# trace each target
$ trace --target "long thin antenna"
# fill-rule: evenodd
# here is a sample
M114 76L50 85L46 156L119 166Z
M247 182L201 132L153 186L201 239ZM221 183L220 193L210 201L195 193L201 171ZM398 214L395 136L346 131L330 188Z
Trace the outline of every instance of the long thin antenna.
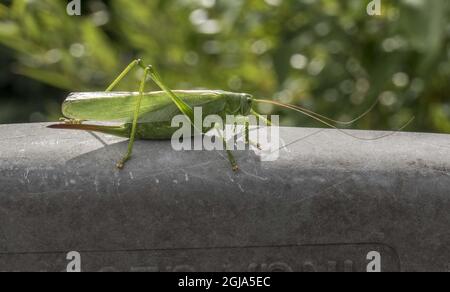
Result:
M351 120L346 122L344 121L335 120L325 116L312 111L305 108L297 105L293 105L289 104L289 106L313 115L327 121L343 125L350 125L360 120L366 116L378 105L379 101L378 98L366 111L359 116Z
M401 131L409 125L416 117L413 117L404 125L400 128L396 130L391 133L374 138L369 138L361 137L348 133L341 129L318 117L319 115L308 110L306 111L299 107L288 104L286 104L279 102L270 100L254 99L255 102L257 102L276 105L282 107L290 109L301 113L325 125L329 127L337 130L343 134L351 137L356 139L368 141L378 140L393 135L398 132ZM332 119L327 119L330 120Z

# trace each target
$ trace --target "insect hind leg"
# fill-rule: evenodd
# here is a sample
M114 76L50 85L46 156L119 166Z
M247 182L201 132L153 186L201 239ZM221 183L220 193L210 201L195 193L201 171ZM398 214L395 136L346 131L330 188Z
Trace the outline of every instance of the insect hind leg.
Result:
M143 62L141 59L136 59L129 64L107 88L105 91L108 92L112 91L118 84L123 79L127 76L129 72L137 66L139 66L145 69L145 65L144 67Z

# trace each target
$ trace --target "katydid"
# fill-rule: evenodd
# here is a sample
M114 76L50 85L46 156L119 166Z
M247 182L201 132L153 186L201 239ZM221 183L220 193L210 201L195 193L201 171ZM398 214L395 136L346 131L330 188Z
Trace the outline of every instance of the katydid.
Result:
M141 60L135 60L126 67L124 71L120 74L104 92L85 92L71 93L62 105L62 112L65 118L63 123L51 125L48 127L59 129L70 129L96 131L118 136L130 138L127 151L123 158L117 164L118 169L122 169L127 161L131 158L135 139L170 139L177 128L171 127L171 121L174 116L184 114L194 127L193 107L201 107L204 114L209 115L215 114L221 117L228 115L236 115L247 116L251 114L257 116L269 125L271 123L253 109L253 102L273 104L302 113L332 128L338 129L342 133L358 139L369 140L378 139L389 135L382 136L372 139L368 139L357 137L333 126L330 122L348 124L355 122L365 116L375 105L356 119L349 122L340 122L328 118L301 107L268 100L254 99L251 94L230 92L221 90L172 90L164 83L159 75L152 66L145 66ZM112 91L118 84L131 70L139 65L144 71L144 75L141 80L138 92L116 92ZM124 124L115 126L84 124L84 121L120 121ZM145 92L145 83L149 76L162 91ZM228 158L234 171L238 170L238 165L230 150L226 150ZM210 129L203 128L198 130L204 133ZM245 136L248 137L248 131Z

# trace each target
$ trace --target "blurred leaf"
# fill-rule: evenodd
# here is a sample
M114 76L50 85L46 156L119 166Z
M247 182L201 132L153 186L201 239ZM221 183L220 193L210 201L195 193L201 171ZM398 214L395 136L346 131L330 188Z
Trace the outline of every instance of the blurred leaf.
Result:
M432 104L430 111L430 115L433 119L434 124L436 128L440 131L450 133L450 114L447 110L447 113L445 112L443 107L442 104L434 104L433 106Z
M27 7L27 1L25 0L14 0L12 3L12 5L10 10L12 17L18 19L25 15L25 14Z
M116 69L117 59L118 54L115 52L114 47L109 41L105 35L103 31L98 28L91 23L86 21L82 23L82 37L84 44L90 55L89 57L95 62L90 64L96 66L100 69L111 72Z
M62 75L57 72L52 72L47 70L28 68L23 67L19 69L18 68L18 73L22 74L31 78L37 80L41 82L46 83L58 88L65 89L70 88L72 84L72 81L68 78Z

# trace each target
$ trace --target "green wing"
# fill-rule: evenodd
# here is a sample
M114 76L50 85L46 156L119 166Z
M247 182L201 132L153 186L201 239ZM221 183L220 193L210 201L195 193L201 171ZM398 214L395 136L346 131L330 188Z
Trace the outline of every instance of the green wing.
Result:
M62 105L62 111L64 116L71 119L98 121L110 121L131 122L133 117L137 97L139 93L135 92L80 92L78 93L71 93ZM141 105L139 119L139 123L148 122L158 122L169 121L176 115L181 113L168 95L161 91L144 93ZM202 106L205 115L210 114L220 113L226 105L225 95L221 91L201 90L175 90L174 93L192 107Z

